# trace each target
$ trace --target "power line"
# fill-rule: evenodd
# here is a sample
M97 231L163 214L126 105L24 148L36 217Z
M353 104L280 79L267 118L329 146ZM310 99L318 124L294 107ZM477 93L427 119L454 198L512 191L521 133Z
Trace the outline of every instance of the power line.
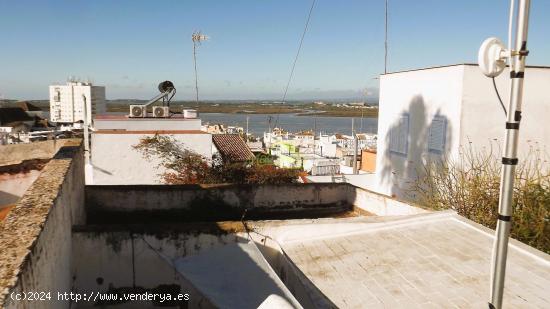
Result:
M316 1L314 0L313 0L310 8L305 26L302 34L297 52L294 60L290 74L285 90L282 101L284 103L285 101L289 86L291 82L295 68L300 52L302 47L306 32L307 32L309 23L314 6Z
M308 27L312 13L316 0L313 0L310 8L306 22L304 28L300 41L299 45L291 70L288 81L285 88L284 94L281 101L283 105L285 102L289 86L291 82L295 68L298 59L303 43L304 39L308 29ZM279 116L277 114L277 118L276 123L277 124Z

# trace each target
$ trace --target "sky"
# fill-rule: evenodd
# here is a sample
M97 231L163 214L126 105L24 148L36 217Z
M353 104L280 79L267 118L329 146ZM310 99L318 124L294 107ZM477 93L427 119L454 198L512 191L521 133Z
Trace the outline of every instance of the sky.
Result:
M172 80L177 88L177 100L194 99L194 76L191 34L199 29L211 38L198 47L197 58L200 98L207 100L237 99L261 99L280 100L283 95L311 3L307 0L158 1L120 0L75 1L61 0L26 1L0 0L0 99L47 99L49 84L64 83L70 75L105 87L108 99L147 99L156 95L158 82ZM317 0L286 100L353 98L377 95L378 77L384 70L384 0ZM495 36L507 41L509 0L415 0L389 0L388 72L441 65L477 62L477 50L485 38ZM550 65L550 20L546 16L550 11L550 1L532 1L528 46L530 53L526 63L533 65Z

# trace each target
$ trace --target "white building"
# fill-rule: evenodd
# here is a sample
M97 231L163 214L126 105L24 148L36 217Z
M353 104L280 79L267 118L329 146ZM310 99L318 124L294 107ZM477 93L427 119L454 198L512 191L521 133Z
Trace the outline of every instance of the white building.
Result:
M105 86L95 86L90 83L78 82L67 82L67 85L52 85L49 87L50 105L50 119L52 122L65 123L75 123L84 120L84 100L86 100L88 122L91 123L93 116L105 112Z
M337 156L336 154L337 152L337 146L338 148L337 141L333 138L334 136L333 134L332 136L326 135L322 135L320 134L318 142L315 145L315 153L325 157L333 158Z
M368 133L358 133L357 136L358 149L371 148L376 147L377 139L377 135ZM331 136L331 140L335 141L338 146L347 149L355 149L355 144L354 137L350 135L338 134Z
M420 163L445 156L455 160L459 157L459 150L470 146L475 152L492 147L497 157L501 156L497 147L502 148L506 119L497 97L491 79L484 76L476 65L468 64L445 66L385 74L380 77L380 100L379 109L376 175L376 185L372 189L385 194L403 196L410 182L415 179ZM532 146L547 152L546 145L550 145L550 96L548 90L550 83L550 67L527 67L525 74L524 96L519 144L519 156L520 162ZM502 74L495 80L504 104L508 106L509 86L509 74Z
M143 137L151 137L156 134L172 136L182 147L190 149L208 159L212 159L212 135L201 130L201 119L190 119L174 116L170 118L129 118L117 115L100 115L94 119L94 130L91 135L91 156L92 176L87 178L91 180L91 184L103 185L162 184L161 174L166 170L159 165L160 160L154 157L149 160L145 159L142 153L132 147L138 144Z

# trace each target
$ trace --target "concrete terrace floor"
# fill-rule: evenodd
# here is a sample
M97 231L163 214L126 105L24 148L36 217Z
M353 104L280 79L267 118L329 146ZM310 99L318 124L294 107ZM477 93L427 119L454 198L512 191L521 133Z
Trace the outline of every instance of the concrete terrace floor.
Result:
M313 224L309 222L282 224L273 227L265 226L258 229L277 240L289 258L328 299L340 308L487 308L490 274L490 260L494 232L450 212L401 217L381 217L330 219L321 219ZM550 308L550 256L513 240L510 247L504 301L505 308Z

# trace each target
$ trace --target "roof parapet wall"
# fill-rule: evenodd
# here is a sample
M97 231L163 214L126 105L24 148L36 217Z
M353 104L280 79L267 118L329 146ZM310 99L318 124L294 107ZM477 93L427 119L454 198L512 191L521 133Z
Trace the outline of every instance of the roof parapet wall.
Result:
M71 233L71 225L76 224L81 224L85 222L84 201L84 171L81 141L77 140L67 144L59 150L49 163L43 169L42 173L12 210L4 221L0 225L0 277L0 307L5 308L40 308L44 306L51 306L52 302L28 302L22 301L16 302L8 296L13 292L28 292L32 291L71 292L71 252L72 248ZM52 307L62 308L68 304L60 303Z

